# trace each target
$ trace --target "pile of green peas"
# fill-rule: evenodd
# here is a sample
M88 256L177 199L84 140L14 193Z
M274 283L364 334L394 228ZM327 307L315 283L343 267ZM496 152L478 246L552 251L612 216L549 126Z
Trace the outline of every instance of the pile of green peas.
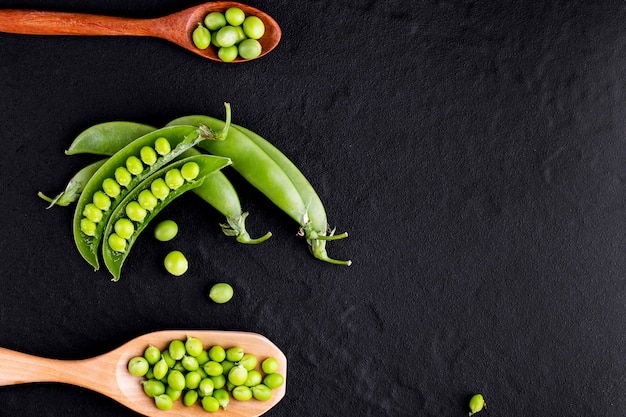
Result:
M265 33L265 25L259 17L251 15L247 16L240 8L232 7L223 12L212 12L206 15L203 21L199 23L192 33L192 39L195 46L199 49L206 49L213 45L217 50L218 57L225 62L232 62L238 57L247 60L256 58L262 53L262 47L259 40Z
M117 220L114 225L114 232L109 235L108 242L109 246L113 251L123 253L126 249L127 242L133 235L135 231L135 224L143 222L149 212L155 210L162 201L169 196L170 192L178 189L187 182L192 181L199 175L200 168L196 162L191 161L184 164L180 169L176 168L172 168L166 171L164 176L157 178L151 182L150 186L139 193L136 199L127 203L124 209L126 216ZM135 159L137 164L141 163L140 159L130 156L127 161L128 168L128 160Z
M141 382L144 392L153 399L157 408L161 410L170 410L174 402L181 399L183 404L189 407L200 404L205 411L212 412L227 408L231 398L241 402L253 399L260 401L266 401L272 398L272 390L283 385L284 381L283 375L277 372L279 367L278 360L270 356L261 361L253 354L244 352L241 347L235 346L225 348L219 345L212 345L207 349L197 337L188 336L186 340L173 339L164 350L160 350L152 345L148 346L141 356L137 356L130 359L127 366L130 373L135 376L144 378Z
M156 162L159 156L165 156L171 152L171 146L168 140L163 137L155 139L154 147L146 146L142 147L139 154L128 157L124 166L119 167L115 170L114 178L105 178L102 182L101 189L95 192L92 198L92 202L85 205L80 222L80 229L85 235L93 237L97 232L97 225L103 220L104 214L112 207L112 201L119 197L123 188L128 188L134 178L141 174L144 170L145 166L151 166ZM118 239L121 236L116 236L114 244L120 252L124 250L125 244L122 248L122 241ZM124 226L124 235L129 229L128 225L123 222L120 227ZM141 212L139 211L132 216L137 218ZM134 205L130 208L133 209Z

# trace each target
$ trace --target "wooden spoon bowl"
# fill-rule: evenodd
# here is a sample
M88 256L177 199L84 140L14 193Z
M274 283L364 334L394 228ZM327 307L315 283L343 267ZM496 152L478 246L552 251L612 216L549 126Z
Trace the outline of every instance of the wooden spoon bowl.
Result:
M184 406L181 400L175 401L172 409L165 411L157 409L153 400L144 393L141 382L144 378L132 376L129 372L127 366L130 359L136 356L141 356L146 348L151 344L163 351L173 339L186 340L188 335L199 338L207 348L213 345L220 345L224 347L238 346L248 353L256 355L260 362L268 357L275 357L279 363L278 372L285 377L285 383L280 387L272 390L272 398L267 401L260 401L253 399L243 402L231 400L226 410L221 410L215 415L223 417L251 417L260 416L277 404L285 396L287 377L287 359L279 348L262 335L248 332L189 330L169 330L150 333L140 336L109 352L92 358L76 360L62 360L45 358L0 348L0 386L41 382L57 382L79 386L104 394L138 413L152 417L206 417L207 413L199 404L189 407Z
M145 19L105 16L78 13L29 10L0 10L0 32L33 35L143 36L161 38L174 43L202 57L217 61L224 62L217 56L217 49L212 46L204 50L199 50L192 42L192 32L209 12L223 12L231 7L239 7L245 14L259 17L265 25L265 33L259 41L262 47L261 55L255 59L265 55L274 49L278 44L282 35L279 25L272 17L260 10L242 3L227 1L217 1L202 4L162 17ZM244 62L247 61L239 57L231 62Z

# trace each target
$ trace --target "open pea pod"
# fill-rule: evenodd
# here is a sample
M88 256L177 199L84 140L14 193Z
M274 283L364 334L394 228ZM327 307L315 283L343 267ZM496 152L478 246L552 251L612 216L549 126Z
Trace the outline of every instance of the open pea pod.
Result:
M122 266L137 238L155 216L175 199L184 193L201 185L206 178L231 163L230 159L209 155L196 155L173 162L148 176L124 197L112 212L103 233L102 252L104 262L107 268L113 276L113 281L119 280ZM146 212L142 218L131 220L128 216L134 217L129 208L131 204L140 205L139 201L143 192L150 192L157 179L165 183L169 172L185 172L185 168L189 164L197 164L197 169L192 176L186 176L183 183L163 194L156 205ZM132 233L123 237L118 234L123 232L115 227L122 218L127 226L129 221L133 223ZM118 247L114 248L111 242L115 242Z
M75 243L83 258L97 270L99 266L98 250L102 237L102 233L108 219L118 203L124 198L126 194L147 177L208 137L207 131L193 126L182 126L168 127L151 132L135 140L111 156L93 175L85 186L76 205L73 222L73 230ZM163 139L167 142L169 149L160 156L151 164L144 167L140 157L142 148L146 147L154 149L157 140ZM143 168L137 175L132 175L121 185L116 174L119 168L125 168L131 159L135 161L139 160ZM103 193L110 197L110 206L97 205L95 200L96 196L105 198ZM106 188L114 188L113 192L109 193Z
M259 135L247 129L233 124L224 140L206 140L197 146L212 154L231 158L233 168L301 226L301 234L305 236L311 253L318 259L334 264L351 265L351 260L337 260L329 257L326 251L326 241L347 238L347 233L335 235L334 230L329 230L326 212L319 196L302 172L278 149ZM207 126L211 129L218 130L223 126L224 122L209 116L199 115L191 115L178 118L168 123L168 126L179 125Z

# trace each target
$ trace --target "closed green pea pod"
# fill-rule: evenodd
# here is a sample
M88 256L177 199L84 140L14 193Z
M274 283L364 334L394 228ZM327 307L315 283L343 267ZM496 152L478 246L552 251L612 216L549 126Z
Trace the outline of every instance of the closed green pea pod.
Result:
M335 264L350 265L351 261L331 259L326 252L326 241L347 238L347 233L334 235L334 230L329 231L325 209L317 193L303 174L282 152L254 132L233 124L225 140L219 141L205 141L197 146L212 154L231 158L233 166L244 178L263 193L274 203L301 226L301 234L305 236L311 253L318 259ZM212 129L219 129L223 122L210 116L194 115L179 118L169 122L168 126L181 124L186 125L205 125Z
M174 162L149 176L129 192L114 210L103 233L104 238L102 248L104 263L115 281L119 280L122 266L132 247L137 238L155 216L176 198L186 192L199 186L208 175L230 164L229 159L208 155L197 155ZM114 232L114 226L118 220L126 216L126 208L129 204L136 203L137 196L144 190L149 189L151 184L155 179L164 177L166 171L175 168L180 168L185 162L194 161L200 168L199 176L194 180L187 182L176 190L171 191L169 195L157 205L154 210L148 213L140 224L136 225L136 229L133 235L127 239L127 244L124 253L117 252L107 244L108 236Z
M145 178L152 174L201 141L205 139L206 132L192 126L178 126L160 129L147 134L133 141L118 151L102 164L86 184L76 206L73 225L75 243L83 258L95 268L99 269L99 261L98 252L102 238L102 232L111 214L128 193ZM143 146L150 145L159 137L166 137L173 147L171 152L157 160L153 165L146 169L138 176L133 178L126 188L120 189L119 195L112 202L111 208L105 213L102 219L98 224L95 236L88 236L81 231L80 222L83 217L82 213L86 205L91 203L94 193L101 189L104 180L109 179L115 182L112 178L117 168L124 166L129 157L139 155L140 150Z

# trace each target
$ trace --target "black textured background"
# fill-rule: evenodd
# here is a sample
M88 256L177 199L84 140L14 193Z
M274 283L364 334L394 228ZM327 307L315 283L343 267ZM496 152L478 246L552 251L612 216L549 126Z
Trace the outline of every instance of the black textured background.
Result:
M247 2L273 15L283 28L283 41L271 55L247 64L227 65L206 61L166 41L145 38L0 36L0 254L0 346L42 356L71 359L101 354L144 332L168 328L244 330L265 334L284 351L289 361L287 395L267 416L347 416L450 417L466 415L470 394L482 391L488 404L484 416L626 416L625 141L626 5L620 1L430 1L334 0L298 2L279 0ZM73 247L70 208L49 209L36 193L58 193L73 173L92 159L62 153L77 134L93 124L124 119L160 126L177 117L198 112L222 118L224 101L232 104L234 121L265 136L295 162L315 186L325 204L331 225L351 234L347 240L328 244L330 256L353 259L350 269L313 260L292 221L233 174L245 208L251 212L248 224L251 234L275 233L273 239L257 247L241 246L219 232L220 215L188 194L161 214L178 222L182 233L174 243L156 244L145 235L137 242L117 284L103 271L94 273ZM0 416L133 416L131 412L111 400L84 389L57 384L36 384L0 388ZM29 8L140 17L160 16L196 3L176 0L106 1L1 0L0 8ZM173 246L187 252L192 266L182 278L169 277L160 266L162 255ZM217 280L232 283L237 294L231 303L219 307L206 299L206 290Z

